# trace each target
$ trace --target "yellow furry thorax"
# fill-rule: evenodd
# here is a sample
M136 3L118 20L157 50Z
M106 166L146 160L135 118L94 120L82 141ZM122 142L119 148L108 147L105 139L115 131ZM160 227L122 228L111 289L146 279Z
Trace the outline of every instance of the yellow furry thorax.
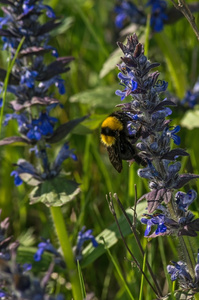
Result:
M113 116L110 116L108 117L104 120L102 124L102 128L104 127L108 127L112 130L117 130L121 131L123 129L123 125L119 119L117 117Z

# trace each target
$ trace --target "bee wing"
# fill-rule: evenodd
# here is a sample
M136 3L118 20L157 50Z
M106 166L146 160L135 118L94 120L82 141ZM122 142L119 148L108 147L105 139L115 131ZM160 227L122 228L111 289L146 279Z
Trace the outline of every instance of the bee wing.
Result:
M109 157L110 160L115 169L120 173L122 170L122 161L120 153L120 150L117 145L114 145L110 147L107 147L107 149Z

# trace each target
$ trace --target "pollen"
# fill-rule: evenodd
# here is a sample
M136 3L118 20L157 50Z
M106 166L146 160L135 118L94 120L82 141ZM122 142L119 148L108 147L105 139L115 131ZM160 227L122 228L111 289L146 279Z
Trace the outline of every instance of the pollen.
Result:
M120 120L113 116L108 116L110 117L106 118L102 124L102 128L105 127L107 127L111 129L112 130L117 130L121 131L123 129L123 125L120 121Z
M110 136L106 136L108 135L101 134L101 140L104 145L108 147L113 145L114 144L116 139L114 138L116 137Z

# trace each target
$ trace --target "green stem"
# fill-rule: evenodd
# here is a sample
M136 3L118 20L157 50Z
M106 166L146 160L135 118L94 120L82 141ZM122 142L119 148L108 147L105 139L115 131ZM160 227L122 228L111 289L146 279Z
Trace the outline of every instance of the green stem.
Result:
M185 236L179 236L178 238L180 245L181 250L183 254L183 259L184 259L186 263L190 274L193 279L195 276L194 268L196 263L193 249L192 245L191 245L189 237ZM171 217L175 220L176 217L175 208L173 204L173 198L170 203L167 204L167 206L171 215Z
M54 224L59 241L67 267L70 280L70 282L72 286L73 299L75 300L79 300L83 299L82 296L80 282L79 280L77 268L74 259L74 257L67 230L66 229L65 222L63 217L62 212L60 207L50 207L50 209Z
M9 62L6 75L5 78L3 88L3 104L1 109L0 118L0 133L1 135L2 124L4 109L6 98L7 89L9 82L10 75L14 65L19 52L22 46L25 39L25 37L23 37L20 42L14 56L12 60L11 59L11 53L10 55Z
M190 274L192 278L195 278L195 273L194 268L196 263L192 247L190 243L190 239L186 236L181 236L180 235L179 240L181 246L181 250L183 251L184 258L187 264L188 269Z

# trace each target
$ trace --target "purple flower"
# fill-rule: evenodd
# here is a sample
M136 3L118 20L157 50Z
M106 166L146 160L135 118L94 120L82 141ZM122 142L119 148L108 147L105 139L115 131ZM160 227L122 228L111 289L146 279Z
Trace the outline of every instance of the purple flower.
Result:
M27 84L25 85L29 88L34 88L35 82L36 76L37 78L38 73L37 71L33 71L27 70L26 69L25 74L21 74L21 76L20 83L23 84Z
M142 11L137 8L132 2L128 1L119 1L121 2L117 5L116 5L114 10L116 14L115 22L116 26L116 27L121 28L124 26L125 21L130 21L133 23L139 24L143 24L146 22L146 18Z
M98 246L98 243L95 238L92 234L93 230L89 229L90 230L85 231L86 227L84 225L83 227L79 233L78 234L76 250L76 260L81 260L82 256L82 251L83 245L85 242L90 240L92 243L94 248Z
M171 131L167 130L167 135L171 137L174 141L174 142L176 145L180 145L181 141L180 137L175 134L175 133L179 132L181 128L180 127L179 125L177 126L172 130Z
M187 193L181 192L180 191L176 193L175 198L176 198L176 202L178 206L179 210L180 208L181 210L186 212L190 204L196 199L197 195L196 191L194 190L189 190Z
M2 290L0 290L0 298L4 298L3 299L8 295Z
M164 233L167 229L167 228L164 223L165 223L165 216L163 214L159 214L154 216L153 215L149 215L145 214L148 218L142 218L141 221L142 223L147 225L144 236L148 236L151 231L151 227L156 225L157 227L156 231L155 232L156 236L157 235L161 233Z
M46 136L53 133L53 129L54 125L58 120L56 118L52 117L51 118L47 112L47 111L45 112L41 112L39 118L37 119L33 119L31 123L27 125L27 128L29 128L27 135L28 138L34 140L39 140L43 137L41 136Z
M22 184L22 179L27 182L30 181L31 178L33 178L35 179L35 184L31 184L33 185L36 185L40 183L42 182L42 180L36 169L35 170L34 166L25 160L23 159L19 159L17 164L14 165L17 166L17 169L11 173L11 176L15 176L15 181L14 181L17 186L21 184ZM26 177L21 177L24 176ZM30 184L32 183L28 183ZM36 183L37 182L37 184Z
M168 265L167 268L168 273L171 275L171 280L174 281L178 279L182 280L180 281L191 282L192 280L192 279L189 273L185 262L180 261L177 263L172 261L172 263L175 265Z
M39 243L37 252L34 255L34 260L36 261L40 261L44 252L45 251L49 252L56 255L56 256L60 256L60 255L54 247L50 242L50 240L45 240L47 239L42 238L43 242Z
M21 185L23 182L24 181L20 178L19 173L17 170L13 170L15 171L12 171L10 175L13 176L14 176L14 184L17 186Z
M62 147L57 156L54 163L54 167L55 169L59 169L61 166L64 160L65 160L70 157L71 158L76 161L77 161L77 157L74 153L74 149L69 149L69 147L68 143L65 143Z
M151 17L150 24L154 31L159 32L163 30L164 22L166 20L168 20L168 17L165 12L166 12L167 5L166 1L162 0L149 0L147 4L147 6L151 6Z
M190 108L194 108L194 106L198 103L199 99L199 81L198 79L193 88L193 90L189 90L187 91L185 96L183 100L181 102L182 105L186 105L187 104Z
M124 100L126 96L128 96L131 92L135 91L138 87L138 83L135 81L135 77L133 72L129 70L128 75L126 75L120 72L118 75L118 77L120 80L121 85L122 85L126 88L122 91L118 90L114 93L122 98L120 99L123 100Z
M59 92L61 95L65 94L65 90L64 81L59 75L57 76L55 76L46 81L40 82L39 87L44 89L46 90L53 84L55 84L56 87L58 87Z

